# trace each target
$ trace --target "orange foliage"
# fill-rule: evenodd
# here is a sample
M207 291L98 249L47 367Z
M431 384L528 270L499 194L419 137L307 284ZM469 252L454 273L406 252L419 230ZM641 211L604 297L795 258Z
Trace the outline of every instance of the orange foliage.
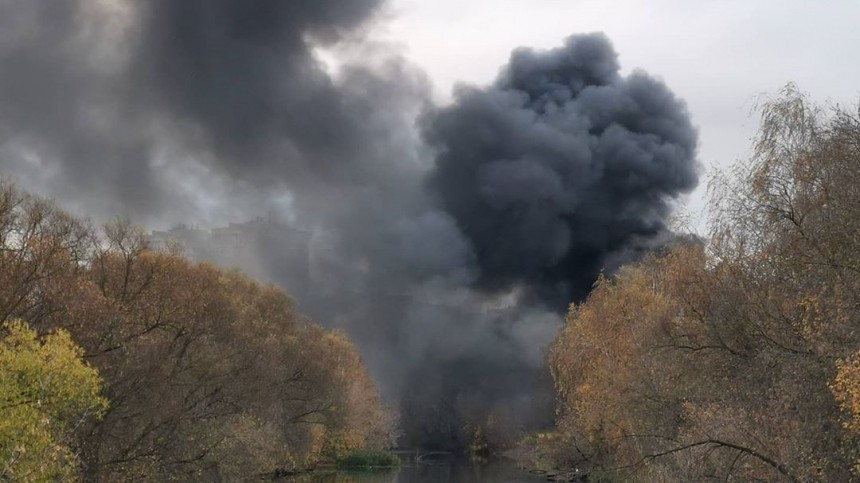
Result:
M261 472L307 464L359 448L382 449L392 444L394 420L383 404L354 347L342 333L324 330L297 312L293 301L279 289L260 284L236 272L228 272L206 264L195 264L175 254L151 251L141 230L121 221L105 227L103 236L48 202L16 191L10 183L0 183L0 322L24 317L42 332L58 327L65 328L85 351L85 360L100 371L109 405L102 420L79 426L76 437L86 480L245 480Z
M735 179L715 178L713 234L705 244L679 247L599 280L587 301L571 308L565 328L554 343L549 358L559 397L558 427L571 452L586 464L628 477L656 480L722 479L812 481L846 481L854 477L849 471L860 459L860 333L860 167L860 117L841 109L826 119L791 87L780 98L765 104L762 127L752 160L735 171Z

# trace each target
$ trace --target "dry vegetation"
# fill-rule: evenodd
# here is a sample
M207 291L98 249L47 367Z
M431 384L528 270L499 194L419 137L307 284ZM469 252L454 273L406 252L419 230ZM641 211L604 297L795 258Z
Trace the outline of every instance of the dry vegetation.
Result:
M616 478L649 481L848 481L858 477L860 458L860 145L860 118L853 112L839 108L823 113L790 86L779 97L762 104L762 123L752 158L727 176L717 177L712 185L714 220L712 237L706 243L685 246L649 258L609 279L600 279L586 303L571 307L565 328L552 347L549 359L559 397L558 435L566 458Z
M9 183L0 183L0 322L9 322L0 333L0 358L26 361L15 367L4 365L0 379L0 472L0 479L61 475L96 481L230 481L245 480L275 469L293 469L335 459L357 449L384 449L391 445L395 423L382 403L355 349L342 333L324 330L296 312L292 299L274 287L261 285L240 274L190 262L177 254L150 251L141 231L125 223L111 224L101 234L47 201L22 193ZM31 398L33 384L23 384L30 373L35 381L65 379L96 369L99 375L75 392L59 383ZM11 406L44 426L41 446L9 424ZM52 365L51 351L79 364ZM76 410L52 412L62 398Z

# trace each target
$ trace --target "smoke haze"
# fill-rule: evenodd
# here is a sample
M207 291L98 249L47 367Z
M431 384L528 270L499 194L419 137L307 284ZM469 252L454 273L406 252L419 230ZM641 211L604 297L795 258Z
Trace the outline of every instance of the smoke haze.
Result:
M145 226L165 227L181 221L214 226L270 213L309 233L313 281L300 287L277 267L296 255L293 247L269 243L258 248L259 265L273 269L267 276L299 294L299 305L323 324L347 329L387 396L402 403L411 443L454 445L463 422L448 413L485 415L487 407L518 415L542 383L543 348L554 335L568 302L584 298L601 268L618 266L672 237L665 228L672 200L696 187L696 135L684 106L661 82L640 71L622 77L611 42L602 34L576 35L553 51L516 50L492 86L459 86L451 106L432 106L428 79L404 59L366 37L386 8L381 0L152 0L147 2L88 0L9 0L0 5L0 169L23 186L100 220L122 214ZM362 54L343 59L336 73L318 58L317 48L345 45Z

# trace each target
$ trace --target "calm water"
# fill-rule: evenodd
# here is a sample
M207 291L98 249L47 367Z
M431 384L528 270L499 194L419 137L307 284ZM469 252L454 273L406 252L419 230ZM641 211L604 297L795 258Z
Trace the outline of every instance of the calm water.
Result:
M546 482L546 478L527 473L517 467L513 462L502 460L479 464L472 464L466 461L451 460L447 461L437 461L432 464L416 464L406 461L402 467L388 471L372 473L333 472L309 475L293 478L290 482L301 483L446 483L450 482L463 483L517 483Z

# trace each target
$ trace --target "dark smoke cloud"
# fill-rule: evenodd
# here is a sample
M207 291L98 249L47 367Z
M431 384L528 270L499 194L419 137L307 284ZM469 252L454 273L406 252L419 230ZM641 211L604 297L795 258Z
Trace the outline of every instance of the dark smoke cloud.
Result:
M312 284L306 274L290 274L285 267L300 266L301 247L266 240L254 249L260 260L240 259L245 268L303 294L299 305L325 325L345 327L356 341L387 395L397 397L412 368L422 364L421 357L446 349L441 345L430 349L425 340L436 339L431 304L417 312L412 306L426 289L440 294L474 279L471 249L449 215L432 207L421 186L428 166L413 122L429 97L426 77L402 58L364 37L383 7L380 0L62 0L8 0L0 4L0 170L33 191L59 199L66 206L102 221L121 214L149 227L164 228L178 222L219 226L272 213L311 234ZM336 70L321 61L317 49L349 47Z
M153 116L184 132L184 139L192 139L198 134L199 147L213 152L212 160L233 176L253 176L257 181L300 174L300 169L329 176L339 175L346 179L361 173L355 158L366 151L372 137L363 124L372 106L362 105L368 100L356 97L336 83L313 54L311 41L335 41L368 19L378 6L380 0L326 1L302 1L260 0L256 1L156 0L142 3L132 47L127 86L140 94L138 109L151 109ZM347 82L377 81L371 75L369 79L356 79L357 75Z
M695 186L695 133L682 106L662 84L639 72L622 78L611 46L603 36L572 37L564 48L547 52L517 51L494 85L485 88L461 87L450 107L431 108L427 78L402 58L366 37L384 8L383 0L7 0L0 2L0 173L100 221L119 214L156 229L180 222L219 226L273 213L305 232L291 237L309 242L310 255L284 240L266 238L245 267L300 294L299 306L322 323L347 329L388 397L401 399L412 443L462 444L463 417L483 418L491 407L503 408L519 425L541 382L543 349L553 336L566 303L585 294L601 266L615 267L664 242L671 199ZM320 61L320 48L346 49L336 69ZM309 265L314 273L295 276L292 267Z
M79 0L9 0L0 5L0 138L3 168L26 184L81 207L81 211L104 217L121 211L144 223L174 222L216 212L226 215L284 209L284 199L314 206L313 212L338 208L319 195L334 186L351 188L346 197L417 189L416 141L409 127L429 88L424 76L401 59L382 52L364 56L362 64L347 62L336 76L329 72L314 50L320 47L362 42L361 32L374 23L382 1L177 0L127 1Z
M694 160L697 136L684 106L662 83L641 71L622 77L612 45L603 34L570 36L563 47L543 52L526 49L516 50L495 83L487 88L459 87L453 105L436 110L424 119L425 140L437 149L436 168L429 181L432 190L474 246L480 270L479 286L489 290L501 290L524 285L528 293L562 310L570 300L582 300L608 259L664 234L671 200L695 187L698 179Z

